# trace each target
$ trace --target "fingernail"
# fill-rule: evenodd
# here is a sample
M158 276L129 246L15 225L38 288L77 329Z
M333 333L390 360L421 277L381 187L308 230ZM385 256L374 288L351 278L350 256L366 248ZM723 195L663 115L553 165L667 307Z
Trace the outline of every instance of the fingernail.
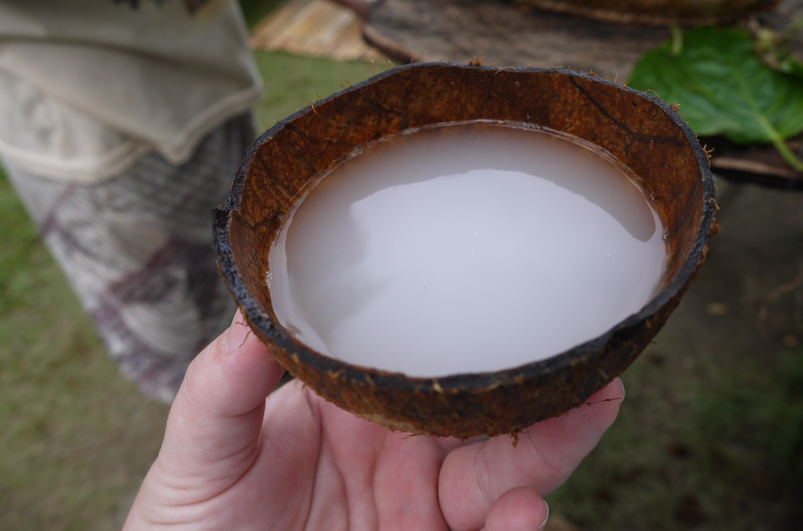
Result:
M244 343L250 332L250 329L246 323L239 309L237 310L227 333L224 343L224 348L228 353L232 353L239 349Z
M541 525L539 526L537 531L544 531L546 527L548 521L549 515L549 507L548 503L544 500L543 500L546 510L546 517Z
M621 378L617 378L619 381L622 388L622 397L620 401L624 401L626 394L626 392L625 387Z

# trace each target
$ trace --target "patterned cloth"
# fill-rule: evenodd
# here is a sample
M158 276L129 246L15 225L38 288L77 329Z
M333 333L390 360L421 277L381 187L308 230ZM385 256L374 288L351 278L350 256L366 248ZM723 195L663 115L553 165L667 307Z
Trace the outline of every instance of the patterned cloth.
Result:
M192 358L227 326L236 308L217 272L213 251L210 209L225 199L235 172L254 133L251 115L236 117L206 136L187 163L175 167L158 154L152 153L122 175L97 185L80 185L45 179L6 164L7 174L43 234L44 241L64 271L87 312L92 316L109 353L127 377L134 380L145 395L170 403L174 397Z

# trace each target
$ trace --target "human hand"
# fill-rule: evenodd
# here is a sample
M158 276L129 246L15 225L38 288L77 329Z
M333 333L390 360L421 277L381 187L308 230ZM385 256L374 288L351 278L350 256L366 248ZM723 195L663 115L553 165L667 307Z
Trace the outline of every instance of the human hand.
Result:
M618 379L591 397L586 404L564 415L534 425L520 432L517 446L512 446L510 437L502 436L468 444L457 440L396 433L356 417L319 397L295 380L270 395L284 372L257 338L251 334L238 311L231 328L211 344L192 363L169 414L163 445L137 496L124 528L129 531L167 527L218 530L331 530L502 531L532 531L543 528L549 511L543 497L563 483L615 419L625 391Z

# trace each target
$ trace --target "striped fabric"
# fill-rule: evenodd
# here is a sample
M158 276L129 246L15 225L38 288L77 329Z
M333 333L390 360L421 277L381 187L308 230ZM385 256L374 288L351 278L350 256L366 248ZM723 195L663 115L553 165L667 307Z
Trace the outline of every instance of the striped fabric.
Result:
M218 275L213 253L210 209L225 199L235 172L254 133L251 115L236 117L206 136L188 162L174 167L158 154L150 154L128 172L97 185L86 186L45 179L6 164L8 176L43 234L44 241L64 271L87 312L91 315L109 352L125 376L135 381L144 395L167 402L172 401L192 358L227 326L236 307Z

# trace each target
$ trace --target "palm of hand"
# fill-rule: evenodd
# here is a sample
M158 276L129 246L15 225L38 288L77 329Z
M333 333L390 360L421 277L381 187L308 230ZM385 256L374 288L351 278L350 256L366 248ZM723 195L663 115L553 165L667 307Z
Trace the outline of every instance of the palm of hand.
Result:
M425 531L447 531L438 502L438 475L450 441L427 437L410 437L404 434L395 434L377 425L360 419L320 399L294 382L282 390L268 402L268 417L262 432L263 459L254 464L263 469L254 476L283 478L266 488L265 494L285 509L269 508L274 512L267 521L276 521L275 530L414 529ZM282 461L275 459L275 455L283 455Z
M127 522L127 530L166 524L206 529L345 530L406 530L435 531L536 529L546 517L546 506L540 498L563 482L615 418L623 389L616 381L594 396L601 402L526 429L515 449L507 436L461 446L460 441L395 433L345 412L293 382L264 399L279 379L283 370L271 360L260 343L251 336L229 354L222 339L209 346L192 365L170 414L162 451L146 479Z

